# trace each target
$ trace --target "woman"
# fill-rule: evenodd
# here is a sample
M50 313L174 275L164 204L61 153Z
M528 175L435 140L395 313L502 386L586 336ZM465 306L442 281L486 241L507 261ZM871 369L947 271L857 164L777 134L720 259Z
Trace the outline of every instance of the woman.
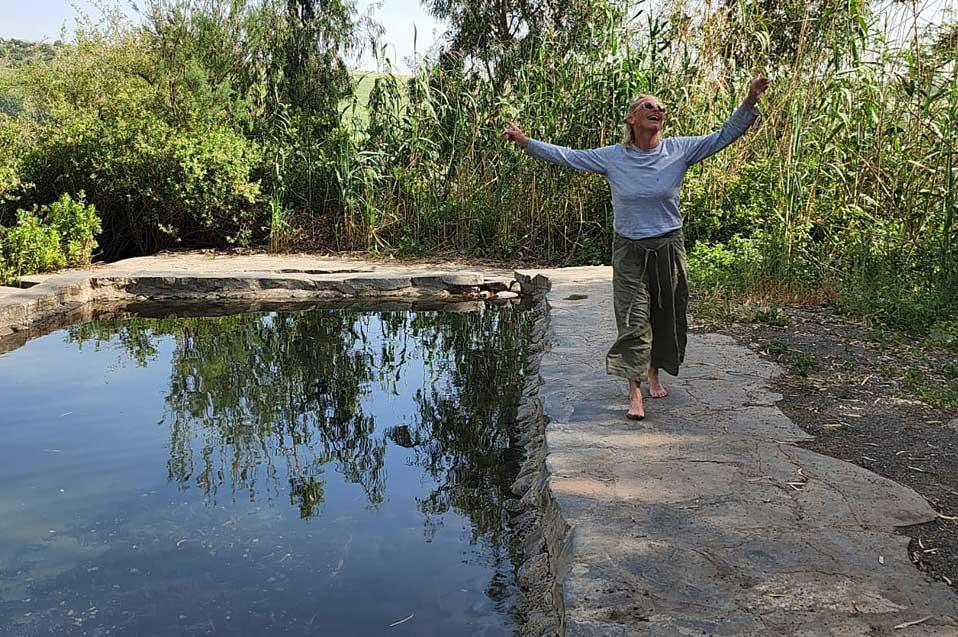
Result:
M688 289L682 220L679 210L679 191L688 168L726 147L745 133L760 114L755 105L768 86L768 80L758 76L751 81L747 97L718 131L702 137L661 137L667 110L655 96L642 95L630 105L625 120L623 143L589 150L574 150L531 139L511 122L503 134L533 157L578 170L603 174L610 184L614 214L613 269L613 298L618 337L607 355L607 373L628 379L630 402L627 419L642 420L645 415L640 383L647 381L652 399L669 395L659 379L660 368L676 376L684 359L686 345Z

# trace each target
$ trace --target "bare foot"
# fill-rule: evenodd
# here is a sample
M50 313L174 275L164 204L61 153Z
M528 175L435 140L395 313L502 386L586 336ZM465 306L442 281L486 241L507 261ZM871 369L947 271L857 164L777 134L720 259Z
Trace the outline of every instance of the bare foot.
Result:
M651 398L662 398L668 396L668 391L663 386L660 381L658 369L650 367L648 373L649 393Z
M640 383L635 381L629 380L629 394L630 404L629 409L626 415L627 419L632 420L643 420L645 416L643 401L641 390Z

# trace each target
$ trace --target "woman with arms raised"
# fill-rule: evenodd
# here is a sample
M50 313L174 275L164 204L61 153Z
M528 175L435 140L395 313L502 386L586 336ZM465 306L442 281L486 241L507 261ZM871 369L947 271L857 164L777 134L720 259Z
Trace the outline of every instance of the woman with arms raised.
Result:
M642 95L630 105L625 118L623 143L589 150L574 150L531 139L511 122L504 135L523 148L530 156L574 169L605 175L611 187L615 233L612 250L614 311L619 335L606 357L607 373L628 379L630 403L627 418L640 421L645 415L640 383L648 381L650 397L659 398L669 395L659 379L659 369L676 376L685 356L687 325L688 284L682 220L679 210L679 191L688 168L721 150L743 135L760 114L755 105L768 86L768 80L759 76L751 81L747 97L717 132L701 137L661 137L667 110L655 96Z

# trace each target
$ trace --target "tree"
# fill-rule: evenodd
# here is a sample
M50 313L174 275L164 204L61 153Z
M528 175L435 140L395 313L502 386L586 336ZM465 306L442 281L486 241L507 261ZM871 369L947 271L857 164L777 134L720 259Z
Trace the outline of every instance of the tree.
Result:
M559 57L578 48L590 46L591 26L603 22L612 15L621 15L615 3L604 0L494 0L490 2L482 0L424 0L423 4L432 15L439 19L448 21L447 43L440 55L440 66L464 65L467 70L480 70L489 78L495 78L499 86L541 45L544 34L550 30L560 35L554 54Z

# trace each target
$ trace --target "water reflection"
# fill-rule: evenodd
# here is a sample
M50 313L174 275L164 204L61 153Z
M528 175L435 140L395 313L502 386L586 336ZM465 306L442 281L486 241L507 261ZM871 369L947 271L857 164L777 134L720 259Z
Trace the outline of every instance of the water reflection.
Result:
M68 339L82 348L118 347L130 363L141 367L158 358L162 340L173 343L162 425L169 430L167 478L185 489L198 488L213 505L224 498L286 497L304 519L322 511L327 471L334 470L346 481L361 486L369 505L376 506L388 495L385 457L388 443L412 451L412 462L423 470L435 487L418 501L428 531L450 509L470 517L474 541L482 537L499 545L505 533L501 504L517 469L520 452L511 429L525 361L526 314L506 309L471 313L324 311L254 313L214 317L93 322L69 328ZM416 408L403 424L377 423L376 396L398 396L419 373L424 376L410 397Z
M380 635L508 635L515 629L517 593L507 517L502 508L522 456L513 422L523 376L530 316L507 308L464 313L285 308L214 316L165 318L96 321L39 337L0 357L0 574L0 636L105 634L194 635ZM412 614L416 618L391 628L393 623Z

